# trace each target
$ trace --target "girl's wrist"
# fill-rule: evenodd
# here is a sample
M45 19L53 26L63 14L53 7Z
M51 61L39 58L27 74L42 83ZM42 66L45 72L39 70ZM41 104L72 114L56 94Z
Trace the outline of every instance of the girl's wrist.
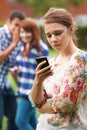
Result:
M35 86L41 88L43 85L42 86L43 82L42 81L37 79L36 77L34 81Z
M43 90L43 94L42 97L43 97L41 102L39 103L35 103L32 98L31 93L29 93L29 99L31 102L33 107L40 108L44 105L49 97L48 96L45 90Z

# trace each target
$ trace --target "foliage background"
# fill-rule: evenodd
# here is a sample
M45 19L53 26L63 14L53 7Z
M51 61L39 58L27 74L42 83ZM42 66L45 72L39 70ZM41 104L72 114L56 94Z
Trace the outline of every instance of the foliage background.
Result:
M80 4L84 2L87 2L87 0L41 0L43 1L39 0L15 0L19 2L24 2L26 6L28 6L33 7L34 11L34 16L38 16L36 15L41 16L43 15L41 14L44 14L49 8L53 6L56 7L62 7L66 8L68 4L73 4L74 6L78 6Z

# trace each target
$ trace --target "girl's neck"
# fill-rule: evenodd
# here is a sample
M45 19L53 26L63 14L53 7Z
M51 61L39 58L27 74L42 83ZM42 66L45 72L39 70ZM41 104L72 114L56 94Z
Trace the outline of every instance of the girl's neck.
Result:
M62 58L66 57L70 57L76 52L80 50L73 42L71 43L70 43L68 47L62 52L60 54L61 58L64 57Z
M60 65L61 65L68 62L74 53L79 52L77 51L81 50L74 45L73 46L67 47L65 51L61 52L55 59L55 64Z

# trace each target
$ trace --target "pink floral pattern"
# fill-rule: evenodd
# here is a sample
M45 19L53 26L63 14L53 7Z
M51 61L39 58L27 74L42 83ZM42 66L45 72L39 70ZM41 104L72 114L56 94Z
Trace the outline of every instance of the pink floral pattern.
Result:
M56 114L54 114L50 117L47 120L48 124L54 126L59 126L63 127L68 125L69 123L73 122L74 118L77 119L78 123L80 120L80 118L78 114L77 115L78 105L80 102L80 101L84 100L85 95L87 91L87 53L82 51L80 51L78 52L73 54L73 55L70 60L70 61L65 64L61 66L55 66L54 58L53 57L50 61L50 64L53 66L54 70L54 75L47 78L44 83L44 87L47 93L52 95L52 99L51 97L48 101L51 103L54 110Z
M82 77L77 77L77 79L75 83L76 88L78 91L82 89L83 87L84 81Z
M54 88L54 92L55 94L59 94L60 92L60 86L57 86L55 83L53 87Z

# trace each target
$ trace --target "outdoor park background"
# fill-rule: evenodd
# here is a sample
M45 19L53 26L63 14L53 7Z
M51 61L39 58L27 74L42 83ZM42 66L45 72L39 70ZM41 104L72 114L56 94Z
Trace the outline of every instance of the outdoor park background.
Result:
M41 29L42 39L46 41L47 42L44 35L43 26L43 21L42 17L47 10L51 7L53 6L58 7L62 7L68 9L70 12L75 18L75 20L77 28L77 32L79 39L78 46L81 48L87 48L87 0L41 0L43 1L39 0L0 0L0 26L2 26L6 21L10 12L13 10L18 10L22 11L29 17L31 17L35 19L37 23L40 27Z
M58 7L62 7L68 9L72 14L75 18L77 29L77 34L79 38L78 44L79 48L87 50L87 0L41 0L43 1L39 0L0 0L0 26L2 26L6 21L10 12L13 10L17 10L15 9L22 11L29 17L31 17L35 19L37 23L40 27L41 31L41 36L43 40L47 43L44 32L43 27L43 19L41 18L45 12L49 9L49 7L55 6ZM15 92L15 94L17 90L17 86L15 82L10 74L10 72L8 76L8 77ZM6 130L7 120L5 116L3 122L3 126L2 130ZM50 56L52 57L57 55L57 52L54 52L51 47L50 50ZM37 116L38 118L38 114L37 112Z

